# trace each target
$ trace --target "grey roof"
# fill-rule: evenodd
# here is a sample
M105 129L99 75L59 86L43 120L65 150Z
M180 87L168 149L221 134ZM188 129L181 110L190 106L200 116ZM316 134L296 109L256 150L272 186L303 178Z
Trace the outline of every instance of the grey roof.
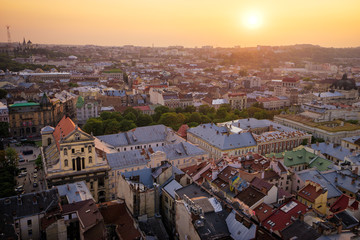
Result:
M223 239L229 239L230 235L230 233L228 229L227 224L225 220L228 215L228 213L224 210L220 212L209 212L204 214L204 220L199 220L204 222L204 226L203 226L196 228L197 232L202 240Z
M323 176L321 172L317 170L309 169L307 170L306 170L299 172L296 173L302 181L310 180L319 184L324 188L327 188L328 192L328 199L338 197L342 195L342 193L333 183Z
M41 130L42 134L44 132L54 132L55 129L53 127L49 126L46 126L42 128Z
M142 155L140 150L134 150L130 151L113 153L107 153L106 156L109 165L112 170L117 169L122 169L132 167L141 166L146 165L148 161L145 157L146 156Z
M207 197L207 198L211 197L211 195L205 191L200 187L194 183L193 183L189 185L179 189L175 191L178 196L179 196L182 200L184 195L185 195L191 199L191 198L200 197Z
M246 119L241 119L232 121L231 124L232 125L235 127L239 127L239 123L241 129L246 130L257 128L264 128L272 126L274 130L284 132L289 132L296 131L295 129L276 123L266 119L260 120L253 118L250 118Z
M71 203L78 202L90 199L94 200L91 194L84 181L80 181L82 182L71 183L62 185L55 186L58 190L60 196L66 196L69 204Z
M228 131L226 127L220 127L210 123L208 124L202 124L196 127L188 129L188 133L191 133L205 141L211 145L216 147L222 150L227 150L240 148L247 147L256 146L257 144L254 138L250 132L242 132L238 134L231 134L227 135L226 132Z
M97 136L97 138L115 147L119 147L123 146L144 144L156 142L161 142L165 141L168 134L168 128L163 125L155 125L151 126L139 127L126 132L116 134Z
M282 238L286 240L295 239L299 239L314 240L318 239L321 235L316 230L306 223L299 220L297 220L291 224L283 230L281 232Z
M248 221L249 225L248 223L246 227L242 222L239 222L235 217L236 214L234 210L227 216L226 220L227 226L231 235L231 237L235 240L246 240L255 239L257 225L251 222L252 221L247 219L243 221Z
M153 151L155 152L157 151L161 151L165 153L168 160L172 160L180 158L195 156L206 154L206 151L205 151L198 147L190 143L186 142L180 142L182 143L165 145L166 146L153 147Z
M335 184L335 185L347 190L351 192L356 193L360 190L360 180L351 176L344 174L344 171L341 171L341 173L337 171L329 171L321 174L329 181ZM352 183L353 179L355 180L353 185ZM335 180L337 177L337 182L335 182Z
M351 143L355 143L355 140L356 142L359 138L360 140L360 136L352 136L354 137L349 137L341 139L347 141Z
M326 154L340 160L344 160L345 157L351 154L350 150L345 148L343 148L340 146L334 146L334 144L333 143L329 143L321 142L323 143L313 144L312 143L311 148L319 151L323 154Z
M172 180L172 181L168 183L168 184L163 187L163 190L167 192L171 197L175 199L175 191L181 188L182 188L182 184L181 186L176 180Z
M4 198L0 199L0 215L7 214L15 217L14 219L22 218L28 216L32 216L37 215L48 210L58 206L59 197L57 189L51 189L45 191L23 194L25 195L13 196L8 198Z
M131 178L129 177L139 176L140 178L140 183L141 183L148 188L151 189L154 187L153 184L154 183L152 175L152 169L150 168L144 168L139 170L128 172L122 173L123 176L125 176L125 178Z

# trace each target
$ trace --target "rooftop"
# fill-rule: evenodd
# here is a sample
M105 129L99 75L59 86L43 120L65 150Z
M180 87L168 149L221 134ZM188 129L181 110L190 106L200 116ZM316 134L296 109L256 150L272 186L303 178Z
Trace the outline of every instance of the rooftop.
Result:
M208 124L202 124L196 127L188 129L188 133L193 134L209 144L222 150L227 150L240 148L256 146L256 142L253 136L250 132L244 132L237 134L229 134L227 127L220 127L210 123Z
M9 108L20 107L25 107L36 106L40 106L40 104L39 103L31 102L23 102L21 103L16 103L9 105Z
M315 122L310 118L304 117L299 115L289 114L283 114L275 116L277 117L284 118L288 120L299 122L306 125L324 130L330 132L351 131L359 130L360 126L346 122L343 122L339 120L336 120L328 122Z

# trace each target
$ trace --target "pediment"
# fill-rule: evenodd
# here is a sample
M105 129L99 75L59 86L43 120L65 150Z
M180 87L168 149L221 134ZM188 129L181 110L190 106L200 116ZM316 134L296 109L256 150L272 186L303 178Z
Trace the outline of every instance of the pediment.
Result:
M88 141L94 141L94 137L89 134L86 133L79 129L76 129L70 133L64 138L59 142L64 143L77 142Z

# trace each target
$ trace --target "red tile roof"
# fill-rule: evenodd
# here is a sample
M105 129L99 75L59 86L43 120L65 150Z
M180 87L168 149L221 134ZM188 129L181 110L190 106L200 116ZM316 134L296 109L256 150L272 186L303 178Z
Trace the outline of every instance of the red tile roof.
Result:
M60 120L53 133L54 138L57 145L58 149L60 149L59 142L62 139L60 138L65 138L68 134L75 130L76 125L75 124L69 117L65 116Z
M311 202L315 202L316 199L323 193L323 189L321 187L317 192L316 190L316 186L312 185L313 184L308 184L298 191L298 196L299 196Z
M293 220L290 218L294 217L295 219L299 217L300 214L305 214L308 210L307 206L298 201L294 199L293 199L288 202L282 205L277 211L273 212L269 217L262 221L262 225L268 230L272 229L274 231L280 231L282 230L292 223Z
M260 222L261 222L272 214L274 210L271 206L265 203L261 203L259 206L254 209L255 214L259 221Z
M262 191L263 188L267 189L266 190L267 193L274 185L269 183L264 180L257 177L255 177L251 182L250 184L259 190Z
M191 177L193 177L195 175L209 163L207 162L203 162L197 165L193 165L182 169L180 169Z
M358 209L359 203L354 197L351 197L345 194L343 194L338 198L330 208L330 211L334 213L340 212L348 208L349 207L355 210L357 210Z
M103 218L96 205L94 201L95 200L90 199L65 205L62 206L63 212L63 214L71 213L76 212L80 220L81 224L81 226L85 231L89 229L103 220Z
M127 212L125 203L107 202L105 203L99 204L99 209L104 219L105 224L114 224L117 226L116 229L117 233L120 235L121 239L130 239L128 240L140 239L141 235L139 231L135 228L133 219L128 212Z
M187 134L187 129L188 131L189 127L187 124L185 124L181 125L181 126L177 132L178 135L184 138L186 138Z

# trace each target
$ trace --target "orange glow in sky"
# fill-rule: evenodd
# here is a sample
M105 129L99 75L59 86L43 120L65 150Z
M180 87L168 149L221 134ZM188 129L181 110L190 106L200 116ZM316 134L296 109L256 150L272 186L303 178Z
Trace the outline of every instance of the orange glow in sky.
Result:
M208 45L222 47L268 45L287 45L305 43L315 44L328 47L345 47L360 46L360 33L359 29L360 19L360 0L354 0L222 0L133 0L129 1L121 0L0 0L0 42L7 42L6 25L10 25L12 41L22 41L23 37L35 43L112 45L119 46L128 44L146 46L158 46L181 45L189 47Z

